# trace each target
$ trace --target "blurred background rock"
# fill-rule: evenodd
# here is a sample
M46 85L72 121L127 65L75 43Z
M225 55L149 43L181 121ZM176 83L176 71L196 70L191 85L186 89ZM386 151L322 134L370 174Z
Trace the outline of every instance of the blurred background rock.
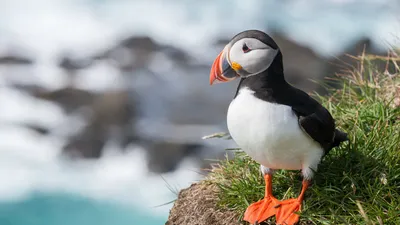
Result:
M0 178L8 184L0 188L0 221L12 221L8 224L19 224L15 216L21 214L31 215L23 224L43 224L32 209L39 205L46 217L55 217L60 206L79 196L86 198L128 205L127 219L113 224L160 224L166 220L169 206L153 207L174 200L173 192L185 187L202 175L212 160L224 157L224 149L236 146L230 140L201 140L202 136L226 130L226 111L237 85L232 83L210 87L208 83L209 70L213 59L234 34L246 29L261 29L272 35L283 52L286 78L294 85L308 92L327 93L318 83L357 65L347 54L358 55L364 52L386 56L390 47L399 45L398 37L400 25L398 18L400 7L397 1L358 1L354 0L296 1L195 1L165 1L51 0L19 1L3 0L0 4L0 107ZM62 220L69 217L76 224L100 224L92 218L99 218L100 210L81 215L73 210L59 221L55 218L52 224L63 224ZM46 204L49 193L57 193L54 202ZM96 202L84 207L101 207ZM109 217L122 218L118 213ZM12 205L14 210L3 211ZM147 218L137 207L148 214ZM67 196L57 197L60 192Z

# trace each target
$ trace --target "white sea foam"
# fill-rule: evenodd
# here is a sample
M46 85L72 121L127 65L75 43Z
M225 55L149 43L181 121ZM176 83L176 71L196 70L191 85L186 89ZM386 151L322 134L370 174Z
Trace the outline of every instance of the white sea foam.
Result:
M14 123L21 124L25 123L31 125L35 125L51 129L55 127L61 123L65 119L65 115L62 111L61 108L54 104L49 102L36 99L27 94L25 94L15 90L4 87L0 89L0 103L1 107L0 114L0 123Z
M111 146L106 149L107 154L99 160L80 160L72 162L64 160L58 156L62 141L56 138L46 138L38 135L31 131L22 128L10 127L1 127L0 132L0 179L6 181L0 187L0 201L14 201L21 200L36 191L43 192L70 193L107 201L114 201L124 204L135 205L162 216L166 216L171 204L163 207L155 207L176 199L175 194L167 187L172 186L178 190L187 186L192 182L201 179L195 162L183 161L175 172L161 175L152 174L147 170L146 157L143 150L138 148L131 148L129 152L122 153Z

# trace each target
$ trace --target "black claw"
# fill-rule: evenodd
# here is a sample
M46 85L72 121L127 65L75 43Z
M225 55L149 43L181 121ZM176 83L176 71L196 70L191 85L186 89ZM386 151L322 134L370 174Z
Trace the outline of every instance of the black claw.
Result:
M277 204L279 205L274 206L274 208L278 208L282 205L281 204Z
M254 221L256 222L252 225L259 225L258 221Z

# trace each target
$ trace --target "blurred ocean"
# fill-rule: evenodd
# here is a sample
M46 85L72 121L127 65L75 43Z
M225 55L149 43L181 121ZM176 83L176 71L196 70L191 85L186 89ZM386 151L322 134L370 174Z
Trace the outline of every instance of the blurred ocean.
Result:
M88 199L82 196L73 195L49 194L36 194L22 201L0 205L0 218L1 224L10 225L42 225L47 224L51 225L55 224L60 225L83 224L110 225L155 224L161 224L165 223L165 218L161 217L155 217L143 210L137 207L125 207L111 203L92 199Z
M28 72L24 67L8 70L0 67L0 73L13 76L0 76L0 181L0 225L137 225L160 225L165 223L171 204L163 205L173 200L178 190L201 178L197 172L200 166L189 160L183 161L175 171L160 175L154 174L146 169L146 157L143 150L132 145L128 151L120 152L111 142L107 145L106 154L98 160L85 160L67 161L59 157L60 149L65 140L59 136L43 137L26 128L12 126L7 124L29 121L50 128L57 134L69 133L73 126L79 127L82 123L79 117L68 116L57 106L7 88L9 82L39 85L54 90L65 85L66 79L55 64L56 55L63 51L82 57L111 46L120 38L133 34L149 36L160 42L180 47L206 63L210 63L218 50L213 45L217 39L229 37L245 29L281 30L289 37L323 55L332 55L342 50L351 42L366 35L378 46L398 45L400 34L400 7L396 0L304 0L292 1L236 0L206 1L186 0L166 1L124 0L0 0L0 52L7 52L9 45L35 58L37 62ZM80 87L94 92L109 89L115 89L126 85L110 66L100 65L86 73L79 83ZM204 74L204 82L208 83L208 74Z

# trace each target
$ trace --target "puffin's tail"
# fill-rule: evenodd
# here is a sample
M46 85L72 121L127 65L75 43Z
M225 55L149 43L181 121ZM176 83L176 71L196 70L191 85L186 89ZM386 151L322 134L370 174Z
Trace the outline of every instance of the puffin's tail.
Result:
M324 149L324 156L328 154L332 148L339 146L341 142L347 141L349 140L348 137L347 133L344 132L337 129L335 129L335 135L333 140L334 141L328 144L323 147Z
M341 142L347 141L349 140L348 137L347 133L344 132L337 129L335 129L335 134L333 142L331 146L332 148L335 147L339 146Z

